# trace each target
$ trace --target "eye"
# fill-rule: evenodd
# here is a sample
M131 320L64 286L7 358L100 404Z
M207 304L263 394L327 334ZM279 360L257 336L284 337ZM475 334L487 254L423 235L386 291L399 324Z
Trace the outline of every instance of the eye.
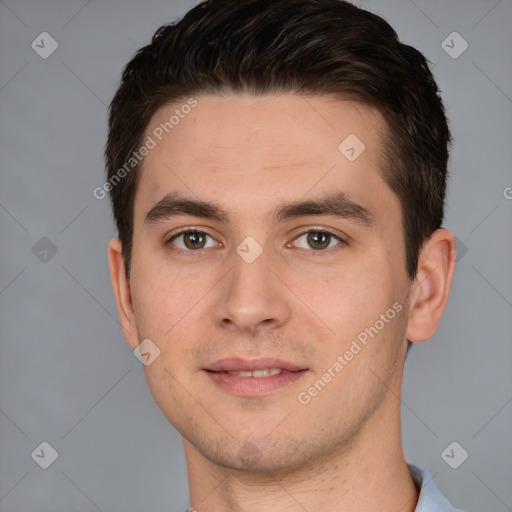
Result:
M173 236L168 242L170 244L174 244L180 249L185 251L202 249L216 246L216 242L211 236L204 232L195 230L185 231ZM210 237L211 242L206 241Z
M339 237L329 232L320 230L312 230L304 233L294 240L294 245L300 248L317 250L325 250L344 242L340 237Z

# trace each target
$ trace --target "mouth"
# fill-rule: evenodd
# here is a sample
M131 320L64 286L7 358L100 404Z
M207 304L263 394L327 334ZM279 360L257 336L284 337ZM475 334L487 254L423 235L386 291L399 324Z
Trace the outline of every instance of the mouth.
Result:
M207 375L216 386L229 393L240 396L260 396L267 395L277 390L292 385L303 377L310 370L293 363L274 358L263 358L252 360L237 358L220 359L204 369Z
M269 368L266 369L251 371L240 370L236 371L232 371L224 372L232 375L236 375L242 377L252 377L259 378L271 376L280 374L284 371L280 368Z

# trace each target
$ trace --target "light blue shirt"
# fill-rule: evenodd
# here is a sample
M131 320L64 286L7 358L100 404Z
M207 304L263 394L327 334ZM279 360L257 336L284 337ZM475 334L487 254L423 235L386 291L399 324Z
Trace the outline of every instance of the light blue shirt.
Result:
M433 480L431 475L426 471L418 467L408 463L409 470L413 479L420 490L419 497L415 512L460 512L453 507L439 490Z

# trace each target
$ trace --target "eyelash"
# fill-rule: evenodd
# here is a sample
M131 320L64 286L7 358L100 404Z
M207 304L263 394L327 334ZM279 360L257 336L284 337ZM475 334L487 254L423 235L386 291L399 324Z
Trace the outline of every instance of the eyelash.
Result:
M316 228L309 228L309 229L298 234L290 243L295 242L303 236L312 233L321 233L329 236L338 242L334 247L328 247L324 249L320 249L316 250L311 248L307 249L298 247L298 249L305 250L310 253L312 257L316 257L320 255L320 253L331 253L335 247L347 245L346 241L344 239L328 230ZM213 239L211 235L204 231L188 228L176 233L165 242L165 245L171 247L170 250L175 253L180 254L187 253L196 256L200 256L203 250L211 248L211 247L202 248L194 250L190 249L177 249L172 247L174 241L180 236L193 233L205 235ZM288 248L290 244L285 244Z

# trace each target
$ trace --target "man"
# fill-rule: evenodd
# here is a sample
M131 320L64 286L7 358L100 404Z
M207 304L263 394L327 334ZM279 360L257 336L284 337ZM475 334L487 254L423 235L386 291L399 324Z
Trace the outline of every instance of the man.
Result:
M110 193L119 236L108 245L111 277L125 338L135 350L140 344L148 386L163 413L183 437L189 477L191 509L206 511L335 511L426 512L454 510L437 489L429 474L405 461L401 445L400 402L403 367L409 342L422 342L434 334L447 302L455 263L454 236L442 227L450 135L438 90L423 55L398 41L393 29L379 17L340 0L209 0L194 7L177 23L159 28L151 43L140 50L124 70L122 82L111 104L106 158Z

